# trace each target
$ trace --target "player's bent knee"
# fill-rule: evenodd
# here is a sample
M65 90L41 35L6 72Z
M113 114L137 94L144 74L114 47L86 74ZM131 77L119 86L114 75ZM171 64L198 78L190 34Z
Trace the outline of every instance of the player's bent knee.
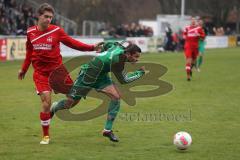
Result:
M114 94L112 97L113 100L120 100L121 98L122 97L118 94Z
M42 103L43 111L46 112L50 111L51 103L47 102L48 101L43 101Z

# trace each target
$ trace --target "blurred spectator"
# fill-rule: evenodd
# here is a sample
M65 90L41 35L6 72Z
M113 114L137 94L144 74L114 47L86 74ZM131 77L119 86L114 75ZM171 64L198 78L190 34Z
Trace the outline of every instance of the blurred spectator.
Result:
M19 35L25 35L27 30L27 26L23 18L18 25L17 28L16 34Z
M223 36L224 35L224 31L223 27L217 27L219 28L213 27L213 32L214 32L216 36Z
M125 36L129 33L126 32L128 32L127 28L128 30L128 25L124 24L120 24L122 25L117 26L116 30L116 34L115 35Z
M169 51L174 51L174 46L173 42L174 44L173 39L172 30L170 26L171 25L168 25L165 30L165 35L166 33L165 40L164 50Z
M33 13L33 9L27 5L25 4L21 5L17 5L16 0L0 0L0 22L1 20L0 27L0 34L5 35L25 35L27 27L34 25L35 25L36 21L36 17Z
M179 37L177 32L174 32L172 35L173 42L172 43L173 47L173 51L177 50L178 45L180 41L179 42Z
M225 33L227 35L231 35L236 34L233 30L232 31L230 27L227 27Z
M108 32L108 35L114 37L115 37L116 31L117 30L113 27L111 27Z
M149 27L136 23L132 23L130 24L121 24L116 27L109 27L103 28L99 30L99 34L103 36L109 36L117 38L126 37L149 37L153 36L153 31L151 27Z
M176 47L177 51L182 51L184 48L185 39L183 37L183 30L181 29L180 28L177 34L178 34L179 43L177 45L177 49Z

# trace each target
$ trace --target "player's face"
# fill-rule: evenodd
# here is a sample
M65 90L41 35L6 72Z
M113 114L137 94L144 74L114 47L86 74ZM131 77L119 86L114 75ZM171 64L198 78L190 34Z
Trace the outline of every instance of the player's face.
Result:
M43 14L38 17L38 21L39 25L44 26L42 27L47 27L51 22L53 18L53 13L48 11L45 11Z
M135 63L137 62L140 57L140 53L138 52L136 52L132 54L129 53L129 54L128 58L127 56L128 62Z
M191 18L191 24L192 26L196 26L196 19L195 18Z

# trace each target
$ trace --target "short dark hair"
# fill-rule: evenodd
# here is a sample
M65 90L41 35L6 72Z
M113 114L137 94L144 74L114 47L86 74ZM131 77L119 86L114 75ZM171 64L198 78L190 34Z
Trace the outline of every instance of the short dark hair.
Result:
M132 53L138 52L141 53L142 51L141 50L136 44L130 43L125 49L125 53L129 52Z
M54 14L55 12L54 8L49 4L48 3L44 3L42 4L41 4L39 8L37 10L38 15L40 15L44 14L45 10L46 11L50 12Z

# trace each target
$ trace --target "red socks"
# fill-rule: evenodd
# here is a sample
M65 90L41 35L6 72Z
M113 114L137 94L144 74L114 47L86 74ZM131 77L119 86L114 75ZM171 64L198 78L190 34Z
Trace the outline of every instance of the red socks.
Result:
M191 66L191 64L186 64L186 69L185 67L187 74L188 78L190 78Z
M48 112L49 113L41 112L40 113L40 118L43 132L43 136L49 136L49 128L51 117L50 113Z

